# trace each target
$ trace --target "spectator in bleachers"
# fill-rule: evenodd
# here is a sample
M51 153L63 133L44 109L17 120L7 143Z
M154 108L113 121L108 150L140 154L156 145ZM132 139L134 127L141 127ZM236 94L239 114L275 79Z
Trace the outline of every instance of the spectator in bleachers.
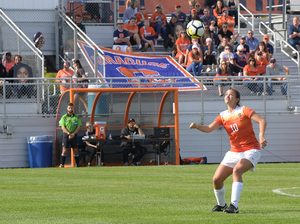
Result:
M209 10L210 8L210 14L213 15L213 10L215 9L216 5L216 0L205 0L204 7L205 8L206 6Z
M231 48L229 44L228 43L225 47L224 51L220 54L220 56L219 57L221 62L223 60L227 62L231 70L231 72L233 72L233 68L234 62L233 60L234 56L232 52L231 53Z
M291 46L297 51L298 51L296 45L300 45L300 34L299 19L296 15L294 18L293 16L293 23L288 29L288 41ZM296 56L294 58L298 57L297 56L297 53Z
M143 4L140 8L140 10L136 15L137 20L136 23L140 29L144 24L144 20L149 18L149 16L146 12L145 14L145 10L146 10L144 5Z
M255 81L259 80L258 78L254 78L248 77L246 76L259 76L259 74L258 70L256 66L256 62L254 58L252 57L250 57L248 61L248 64L244 67L243 74L244 77L243 82L244 82L243 85L249 88L251 92L252 92L258 95L259 97L263 91L263 83L255 83Z
M266 67L269 63L266 59L262 57L262 52L258 51L256 55L256 65L258 70L258 74L261 75L265 75L266 71Z
M7 51L4 55L3 60L2 58L2 63L3 65L6 69L6 73L8 73L10 69L14 64L14 62L11 58L12 54L11 56L11 52Z
M177 48L177 53L175 57L175 59L178 59L178 63L183 66L185 66L184 62L185 60L185 56L188 45L191 43L187 36L186 32L185 30L181 30L180 35L181 36L177 39L175 44Z
M133 47L133 45L138 45L138 50L141 51L142 51L141 39L140 38L139 33L139 29L137 25L135 25L136 23L136 17L132 17L131 19L130 17L129 23L124 25L123 28L123 29L128 31L129 33L130 39L130 43Z
M262 52L262 57L266 59L268 61L270 60L269 53L267 50L267 48L264 42L259 42L259 44L256 52L255 53L255 59L258 51Z
M15 89L17 94L17 98L21 98L21 96L26 94L28 98L31 98L32 94L32 85L29 85L27 84L33 81L26 78L32 77L32 72L31 68L28 65L20 63L17 65L15 65L14 77L20 78L19 79L14 81L14 82L20 84L18 85L17 85Z
M138 7L140 3L139 4L139 0L132 0L129 2L127 2L129 5L126 9L123 15L123 21L126 25L129 22L130 18L134 17L138 12L137 6Z
M208 7L206 6L203 11L204 14L201 18L200 16L200 21L203 23L205 23L209 25L210 26L210 30L213 31L216 29L214 27L216 23L216 18L212 15L210 15L210 11Z
M211 38L207 38L206 41L206 45L202 47L204 48L203 51L204 53L203 64L208 66L207 67L206 72L210 72L215 68L217 68L216 54L216 50L214 45L212 44L212 40ZM212 66L212 69L209 67Z
M164 40L164 44L163 44L165 49L168 50L168 47L173 48L175 43L175 26L177 22L177 16L173 15L169 23L167 24L166 29L166 36Z
M75 70L73 75L72 78L74 78L73 81L76 85L74 85L76 89L77 88L87 88L86 84L88 83L87 76L86 78L85 72L79 60L77 59L73 61L73 67ZM77 92L76 92L74 96L74 102L75 104L78 100L79 99L83 104L87 113L88 113L88 108L87 103L85 99L85 93Z
M85 24L84 26L82 23L82 16L80 14L76 14L75 17L75 23L85 34L86 32Z
M215 16L216 20L217 22L219 18L220 19L223 14L223 11L222 11L224 7L224 4L222 0L218 0L216 4L216 6L214 10L213 11L213 15Z
M239 26L238 25L238 7L239 1L237 0L224 0L224 4L229 10L229 16L233 17L234 14L235 20L235 27Z
M60 90L61 94L63 94L65 90L69 89L70 87L70 79L73 75L73 71L70 68L70 63L66 61L63 65L63 69L59 70L56 76L57 79L54 81L57 83L61 83L60 86Z
M199 45L199 39L197 39L191 38L191 42L188 46L186 51L185 60L184 64L187 64L188 58L189 51L190 53L192 50L193 45L199 46L198 47L198 49L201 53L203 56L203 47L200 43Z
M188 23L192 21L196 20L200 21L199 17L197 17L197 10L196 9L192 9L191 12L190 17L189 15L187 19L187 23Z
M174 15L178 16L177 17L177 21L180 22L185 26L186 26L186 14L182 12L181 11L181 6L180 4L176 4L175 7L175 13L174 11L171 15L171 17Z
M167 20L166 16L163 11L162 6L163 5L159 4L155 6L157 7L156 8L155 13L153 13L150 19L150 23L154 29L157 33L158 37L158 40L161 40L165 38L166 34L166 28Z
M99 9L99 3L86 3L85 6L85 10L91 15L91 19L95 22L101 22L101 17L99 11L100 7Z
M233 71L236 73L243 72L243 70L247 63L247 56L244 52L244 46L240 45L237 47L237 51L238 52L234 53L234 59L233 57L234 65Z
M259 43L258 39L254 37L254 34L252 30L248 30L246 39L246 43L249 47L249 52L250 56L254 57L254 54L257 48Z
M210 31L213 32L215 44L217 46L219 45L219 41L217 33L215 33L215 27L214 27L216 24L216 18L212 15L210 15L210 9L206 6L205 5L203 12L204 14L201 18L200 16L200 21L204 24L208 24L210 28Z
M132 48L130 46L130 38L129 33L128 31L123 29L124 23L122 20L118 20L117 23L118 29L114 31L113 37L114 41L113 48L111 49L118 51L130 52L131 53L133 52Z
M269 36L268 35L264 35L263 40L263 41L265 44L267 48L267 50L269 53L269 58L272 58L273 56L273 54L274 50L272 45L270 44L269 43Z
M236 45L235 44L234 51L235 52L237 52L237 48L240 44L241 45L244 47L244 52L247 56L249 59L249 47L246 43L246 37L244 36L243 35L240 39L240 43Z
M222 29L222 25L225 23L229 24L228 25L228 30L232 32L233 34L234 32L234 30L235 22L233 18L234 17L229 16L228 13L228 8L223 8L222 11L223 13L221 17L219 18L217 23L218 23L219 30ZM239 34L237 33L234 34L235 38L236 39Z
M0 78L6 78L7 76L6 68L3 66L1 58L0 59ZM3 79L0 79L0 94L3 95L3 85L2 85L4 81Z
M229 45L230 49L230 52L233 52L233 46L229 44L228 36L227 38L226 36L222 38L222 42L221 43L218 47L218 53L219 55L224 51L226 46Z
M197 2L195 5L195 8L197 12L197 16L199 20L204 14L203 11L201 7L201 4Z
M205 29L204 35L200 38L200 42L203 47L204 45L205 47L206 43L207 38L211 38L213 41L214 35L214 33L210 31L209 25L205 24L204 25L204 31Z
M222 97L223 95L223 86L228 85L232 84L231 83L227 81L230 81L230 78L227 76L231 76L231 70L228 64L225 60L221 60L220 65L217 69L216 76L213 80L214 85L218 86L218 88L219 96Z
M270 64L266 66L266 76L279 76L281 71L285 71L286 75L289 75L289 68L276 63L276 59L271 57ZM278 77L280 78L269 78L268 81L276 80L277 81L283 81L281 85L282 88L281 89L282 95L287 95L287 82L283 82L288 78L282 78ZM273 91L273 83L268 82L267 84L268 88L268 94L271 95L272 95Z
M234 35L229 29L228 31L228 27L229 27L227 22L226 22L222 24L222 28L218 31L218 37L221 42L222 40L222 38L226 36L227 38L228 36L229 44L231 44L233 47L234 45L234 43L237 37L238 37L238 33L237 33Z
M188 57L187 68L185 69L189 72L193 71L194 76L200 76L203 64L202 64L203 62L202 55L201 51L197 45L193 45L192 49L193 50L189 52ZM197 73L198 70L198 75Z
M150 45L152 52L155 52L155 49L154 42L153 42L155 38L155 33L154 29L150 26L150 22L149 19L145 19L144 22L144 26L140 28L139 34L140 34L142 40L143 50L143 51L147 51L147 50Z

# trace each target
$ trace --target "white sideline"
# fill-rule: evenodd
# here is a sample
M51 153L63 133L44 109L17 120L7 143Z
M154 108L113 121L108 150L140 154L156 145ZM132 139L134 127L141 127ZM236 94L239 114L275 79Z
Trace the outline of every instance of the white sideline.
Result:
M272 190L273 192L278 194L294 197L300 197L300 195L290 194L282 192L282 190L295 189L300 188L300 187L293 187L291 188L286 188L276 189Z

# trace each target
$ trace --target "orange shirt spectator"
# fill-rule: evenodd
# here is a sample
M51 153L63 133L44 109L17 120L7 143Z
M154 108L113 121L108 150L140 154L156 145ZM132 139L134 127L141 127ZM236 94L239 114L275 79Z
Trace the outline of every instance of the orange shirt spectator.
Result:
M199 60L197 59L202 58L202 54L203 53L199 52L199 57L198 55L194 55L192 51L190 51L188 55L188 59L187 66L185 67L189 67L189 66L193 61L194 60Z
M133 33L129 32L129 30L138 30L139 29L137 25L131 26L129 22L128 24L124 25L123 28L124 29L128 30L130 37L133 36Z
M139 30L139 34L140 36L144 35L144 37L150 36L154 36L155 34L155 32L153 28L149 26L148 28L144 29L144 27L141 27Z
M243 72L247 71L248 72L247 76L255 76L259 75L257 67L253 68L255 69L252 68L248 65L246 65L243 70ZM244 78L243 81L247 80L247 78Z
M177 39L175 45L179 45L180 49L183 53L184 55L186 52L187 48L190 43L191 43L189 39L184 39L180 37L180 38ZM181 53L179 50L178 52L175 57L176 58L180 58L178 57L182 54Z
M222 13L223 11L223 15L218 19L218 25L219 29L221 29L223 24L223 23L227 22L228 24L228 30L232 32L234 32L235 21L233 17L229 16L228 15L228 10L227 8L223 8Z
M256 68L258 69L258 74L264 74L266 71L266 67L269 63L268 62L265 58L260 57L260 59L259 61L257 57L256 60L256 66L257 64Z
M159 14L155 12L155 13L152 14L151 19L154 20L159 20L157 19L161 18L163 19L164 20L160 22L166 21L167 23L167 19L165 15L166 14ZM153 27L158 23L151 23L152 27Z
M136 22L137 24L142 20L142 16L139 12L136 16L137 20ZM149 17L149 15L145 13L143 16L144 16L144 19L148 19Z

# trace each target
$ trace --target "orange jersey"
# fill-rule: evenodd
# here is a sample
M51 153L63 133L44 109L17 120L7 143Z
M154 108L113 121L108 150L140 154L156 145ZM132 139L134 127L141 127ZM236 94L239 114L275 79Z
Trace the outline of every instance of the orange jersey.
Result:
M146 27L144 26L142 27L141 27L139 31L139 35L141 36L143 35L145 37L150 36L154 36L155 34L155 32L153 28L149 26L148 28L144 29Z
M142 18L142 16L139 12L136 16L136 20L137 18L136 23L139 23ZM148 19L149 17L149 15L148 14L144 14L144 19Z
M235 21L233 17L229 16L228 16L226 20L224 16L221 16L218 20L218 27L222 27L223 23L227 22L229 25L229 23L233 23L235 26ZM233 27L229 27L228 25L228 30L232 32L234 32L234 31Z
M14 66L15 62L13 61L9 63L7 61L6 64L6 68L5 66L7 73L8 73L11 67Z
M191 43L189 39L182 39L181 37L177 39L175 44L176 46L179 45L180 50L185 54L189 44ZM175 57L176 58L178 58L181 54L182 53L178 52Z
M261 61L258 61L256 58L256 63L257 67L256 67L258 71L258 74L262 74L266 72L266 67L269 63L268 62L265 58L262 58Z
M203 57L202 56L201 52L199 52L199 55L195 55L194 57L194 55L191 50L188 55L188 61L186 67L187 67L194 61L192 60L197 60Z
M243 71L247 71L248 72L247 76L255 76L259 75L257 67L255 69L251 69L248 65L246 65L243 70ZM244 81L247 79L245 78L242 80Z
M223 125L225 129L229 136L231 147L230 151L235 152L244 152L248 150L255 149L260 150L259 142L258 141L253 130L253 127L251 119L252 114L255 113L253 110L244 106L237 106L233 112L229 114L228 110L221 112L215 120L217 122L221 125Z
M158 18L162 18L164 20L162 21L167 21L167 19L165 15L166 14L160 14L160 15L157 13L153 13L151 17L151 19L156 20L158 20ZM158 23L151 23L151 26L153 27Z
M129 23L125 25L124 24L123 29L126 29L129 33L130 37L134 35L128 31L133 30L138 30L139 29L137 25L131 26L130 27Z

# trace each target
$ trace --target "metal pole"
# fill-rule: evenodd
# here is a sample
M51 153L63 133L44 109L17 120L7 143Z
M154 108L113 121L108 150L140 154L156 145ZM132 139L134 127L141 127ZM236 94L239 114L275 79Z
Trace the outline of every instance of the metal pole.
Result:
M271 24L272 10L272 0L269 0L269 26L272 30Z
M77 44L77 30L74 26L74 59L78 59Z
M56 13L54 14L56 15L55 18L55 51L56 57L55 61L56 65L56 69L59 70L59 35L58 20L58 8L55 8Z
M98 70L98 53L97 55L98 51L97 48L94 48L94 78L97 78ZM105 79L105 76L104 77Z
M282 27L285 31L286 27L286 20L285 22L286 14L286 1L284 0L283 3L283 10L282 8L283 12L283 16L282 20L283 18L282 22L283 20Z

